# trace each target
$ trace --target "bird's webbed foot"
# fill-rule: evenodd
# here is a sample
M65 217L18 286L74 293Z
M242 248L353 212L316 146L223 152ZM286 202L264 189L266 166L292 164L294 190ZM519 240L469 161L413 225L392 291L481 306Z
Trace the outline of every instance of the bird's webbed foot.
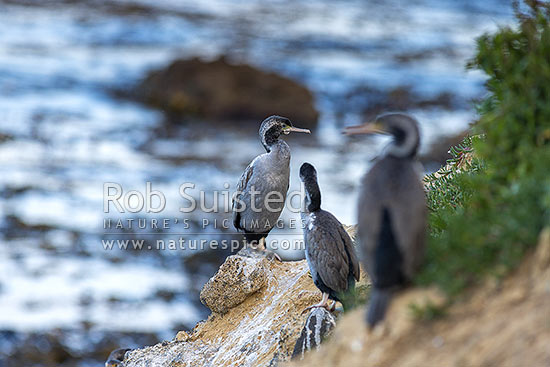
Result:
M267 259L272 261L275 260L282 262L282 261L281 257L275 252L267 249L262 251Z
M304 309L301 314L303 314L312 309L321 307L326 309L327 311L332 312L334 309L335 303L335 301L331 307L329 307L328 302L328 294L324 293L321 301L317 304L312 305Z

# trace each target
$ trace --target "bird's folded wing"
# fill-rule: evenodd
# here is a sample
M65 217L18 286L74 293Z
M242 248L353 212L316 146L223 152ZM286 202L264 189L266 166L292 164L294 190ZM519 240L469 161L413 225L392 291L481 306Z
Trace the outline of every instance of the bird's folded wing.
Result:
M310 260L315 261L315 267L322 281L330 288L337 292L342 292L347 290L347 281L349 270L349 265L343 241L338 233L331 233L318 228L308 233L307 243L312 244L308 249Z
M406 203L406 208L401 207L393 207L391 211L394 229L397 235L399 248L402 253L404 261L403 266L403 271L407 279L411 279L418 268L423 258L426 232L426 222L427 208L423 188L420 183L412 181L410 187L403 197L402 202Z
M233 196L232 201L233 219L233 223L236 229L240 228L240 213L235 207L237 201L240 200L243 192L246 188L251 177L252 177L254 168L254 161L252 161L246 168L242 174L237 185L236 191Z
M347 253L349 261L352 266L353 274L355 279L359 282L360 276L360 267L359 262L354 246L353 242L351 238L347 232L341 224L340 224L338 228L341 238L344 244L345 249Z

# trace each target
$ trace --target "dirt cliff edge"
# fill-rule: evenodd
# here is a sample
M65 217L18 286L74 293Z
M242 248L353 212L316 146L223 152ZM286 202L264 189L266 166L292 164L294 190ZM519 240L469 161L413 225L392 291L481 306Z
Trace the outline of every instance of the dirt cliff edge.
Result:
M500 281L488 280L484 286L471 290L462 301L455 303L444 317L436 321L424 322L411 320L410 302L435 296L432 291L413 289L395 299L388 313L385 325L370 332L364 326L364 310L357 310L342 317L333 332L330 340L323 344L318 352L308 354L304 360L287 366L329 366L364 367L373 366L412 367L416 366L477 367L484 366L513 367L524 366L537 367L550 366L550 228L541 233L537 250L526 257L522 264L516 271Z
M216 311L207 320L199 323L191 332L180 332L173 341L166 342L127 353L123 366L273 366L277 365L300 366L457 366L541 367L550 365L550 228L542 232L536 251L528 255L518 269L504 279L487 281L485 285L469 291L462 300L452 305L445 316L435 321L414 320L410 305L428 301L435 305L445 301L438 291L431 289L411 289L395 298L388 312L386 322L372 331L366 331L362 307L340 317L331 335L318 351L305 353L305 360L288 362L307 316L301 312L305 307L319 301L320 293L312 283L306 261L282 262L236 256L229 257L201 294L202 301Z

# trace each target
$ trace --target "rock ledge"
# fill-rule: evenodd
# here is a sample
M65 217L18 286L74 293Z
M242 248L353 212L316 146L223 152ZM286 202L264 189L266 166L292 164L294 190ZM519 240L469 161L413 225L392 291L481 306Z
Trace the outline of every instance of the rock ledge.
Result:
M124 366L265 366L271 366L280 361L289 361L298 338L308 316L300 314L309 305L319 302L321 294L312 282L306 261L282 262L238 256L230 256L201 292L201 299L214 311L207 320L199 323L191 332L180 332L174 340L129 352L124 362Z

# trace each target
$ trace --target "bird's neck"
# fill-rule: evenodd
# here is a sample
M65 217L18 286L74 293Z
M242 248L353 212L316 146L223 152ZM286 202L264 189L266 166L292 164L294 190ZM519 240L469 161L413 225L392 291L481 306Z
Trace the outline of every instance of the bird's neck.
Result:
M272 155L277 157L278 160L290 160L290 148L287 143L283 140L277 140L274 144L270 145L268 151L267 149L268 154Z
M321 204L321 196L319 187L317 181L313 179L304 181L305 191L306 198L305 196L304 200L304 210L309 213L315 212L320 210Z
M390 143L385 154L396 158L413 158L416 154L418 150L419 144L419 138L418 134L414 133L409 133L400 139L396 139Z

